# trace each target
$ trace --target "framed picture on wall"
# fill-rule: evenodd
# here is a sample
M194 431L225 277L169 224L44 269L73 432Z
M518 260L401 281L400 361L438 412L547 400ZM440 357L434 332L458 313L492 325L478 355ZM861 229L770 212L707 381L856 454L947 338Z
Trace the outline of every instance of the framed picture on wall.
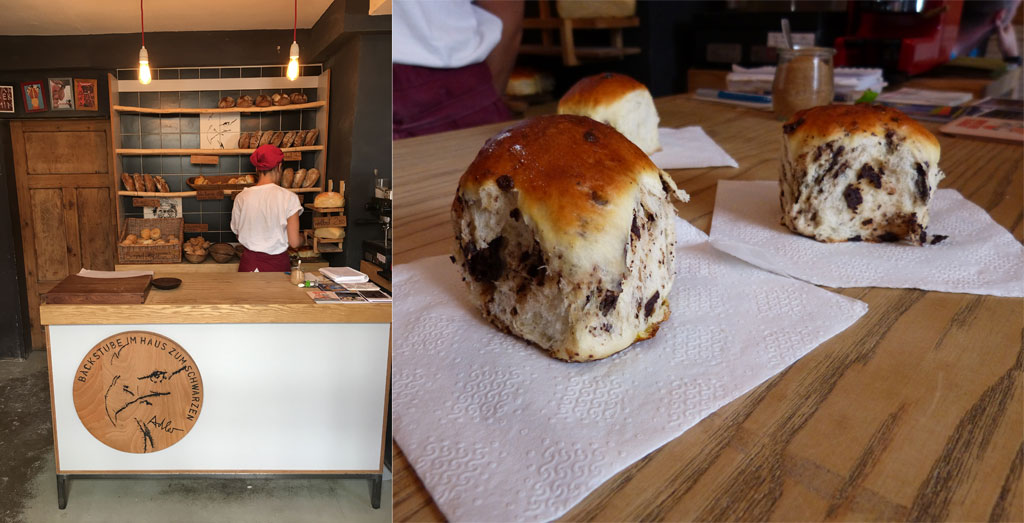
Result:
M72 78L49 78L48 82L50 102L50 107L52 111L69 110L75 110L74 99L74 92Z
M12 86L0 85L0 113L15 113L14 96L14 87Z
M75 106L77 110L89 110L94 111L98 110L98 97L97 80L93 79L79 79L74 79L75 97Z
M22 82L21 87L23 98L25 112L29 113L45 111L47 107L46 102L47 95L42 81L35 81L33 82Z

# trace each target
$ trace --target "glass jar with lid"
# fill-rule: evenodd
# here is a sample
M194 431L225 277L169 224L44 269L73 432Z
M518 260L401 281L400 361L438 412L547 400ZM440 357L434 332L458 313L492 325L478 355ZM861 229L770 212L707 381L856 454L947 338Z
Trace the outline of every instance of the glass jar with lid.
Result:
M831 48L795 46L795 48L777 48L779 58L774 79L772 92L773 110L779 119L786 120L799 110L831 103L834 95L834 72L833 57L836 51Z

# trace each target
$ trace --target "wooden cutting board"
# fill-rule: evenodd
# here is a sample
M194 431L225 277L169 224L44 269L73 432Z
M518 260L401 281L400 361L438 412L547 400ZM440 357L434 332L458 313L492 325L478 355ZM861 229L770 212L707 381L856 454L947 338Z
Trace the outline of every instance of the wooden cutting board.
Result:
M45 302L52 304L140 304L144 303L150 289L152 276L147 275L124 278L95 278L70 275L44 295Z

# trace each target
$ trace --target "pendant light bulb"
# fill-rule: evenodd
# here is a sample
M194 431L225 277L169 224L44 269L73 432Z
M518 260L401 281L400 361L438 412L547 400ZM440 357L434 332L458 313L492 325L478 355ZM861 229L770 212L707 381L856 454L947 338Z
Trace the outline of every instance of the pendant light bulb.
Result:
M149 84L152 80L149 64L148 53L144 45L142 46L139 53L139 82L144 85Z
M299 47L296 41L293 41L290 48L289 57L289 61L286 74L287 78L292 81L296 80L299 75L299 66L298 62L299 54Z

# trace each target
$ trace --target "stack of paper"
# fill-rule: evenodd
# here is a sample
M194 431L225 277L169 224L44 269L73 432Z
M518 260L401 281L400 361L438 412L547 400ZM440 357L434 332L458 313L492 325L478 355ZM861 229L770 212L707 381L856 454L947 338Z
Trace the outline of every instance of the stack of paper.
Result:
M882 69L870 68L845 68L841 67L834 70L834 82L836 99L847 101L855 100L868 89L879 92L887 85L883 78ZM726 78L729 91L763 94L771 93L776 66L765 66L753 68L746 68L733 64L733 68Z
M325 267L318 269L322 274L336 283L361 283L369 280L367 275L349 267Z

